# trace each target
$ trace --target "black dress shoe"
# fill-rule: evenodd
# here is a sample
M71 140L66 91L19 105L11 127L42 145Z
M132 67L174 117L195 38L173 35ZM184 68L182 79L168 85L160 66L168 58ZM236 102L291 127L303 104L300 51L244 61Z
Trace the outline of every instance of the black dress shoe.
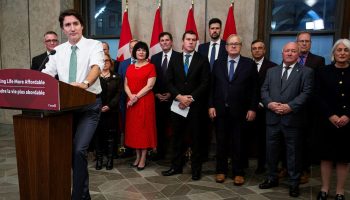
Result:
M278 181L274 181L267 179L263 182L264 183L259 184L259 188L262 189L268 189L273 187L277 187L278 185Z
M106 165L106 170L112 170L113 168L113 159L108 159Z
M345 200L345 196L342 194L338 194L335 196L335 200Z
M97 170L101 170L102 168L103 162L103 158L97 158L96 163L95 169Z
M192 174L192 180L197 181L195 180L200 180L201 178L201 172L199 171L193 171Z
M317 196L317 200L327 200L328 194L326 192L320 191Z
M170 170L163 171L161 172L163 176L170 176L178 174L181 174L182 172L182 170L177 170L173 168L168 169Z
M300 185L297 185L293 186L289 186L289 195L292 197L298 197L300 195L299 186Z

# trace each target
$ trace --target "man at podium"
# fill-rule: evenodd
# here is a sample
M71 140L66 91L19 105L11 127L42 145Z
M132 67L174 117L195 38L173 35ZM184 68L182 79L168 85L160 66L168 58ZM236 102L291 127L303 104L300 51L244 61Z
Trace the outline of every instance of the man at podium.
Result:
M75 111L73 118L73 142L72 159L73 179L72 200L80 200L91 199L89 192L89 186L87 164L87 150L96 128L99 120L101 104L101 99L99 95L102 91L98 77L104 66L104 55L101 42L83 37L82 33L84 26L83 18L79 13L74 10L66 10L61 13L59 17L60 26L63 32L67 36L68 41L56 47L56 54L50 56L45 69L41 71L52 76L58 75L62 81L96 94L96 102L82 108L82 109Z

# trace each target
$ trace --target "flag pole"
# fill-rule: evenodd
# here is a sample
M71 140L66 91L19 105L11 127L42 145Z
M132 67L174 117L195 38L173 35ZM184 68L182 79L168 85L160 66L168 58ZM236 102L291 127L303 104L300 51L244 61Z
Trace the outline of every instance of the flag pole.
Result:
M126 0L126 6L125 11L128 11L128 0Z

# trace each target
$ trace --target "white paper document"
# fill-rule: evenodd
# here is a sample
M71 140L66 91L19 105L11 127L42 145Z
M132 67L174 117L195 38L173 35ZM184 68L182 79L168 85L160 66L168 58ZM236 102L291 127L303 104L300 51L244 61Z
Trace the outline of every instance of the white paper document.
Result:
M186 118L189 112L190 107L186 107L185 109L180 109L179 106L180 102L178 101L173 100L171 107L171 111L182 116Z

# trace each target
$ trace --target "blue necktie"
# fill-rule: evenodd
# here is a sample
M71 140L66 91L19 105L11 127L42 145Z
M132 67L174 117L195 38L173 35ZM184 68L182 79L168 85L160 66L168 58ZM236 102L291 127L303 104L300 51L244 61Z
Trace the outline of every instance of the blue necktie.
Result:
M69 77L68 81L69 83L74 82L76 82L77 65L77 57L76 52L77 46L71 46L72 51L71 53L69 67Z
M232 81L234 73L234 65L235 61L233 60L228 61L230 62L229 76L229 80Z
M304 60L305 56L304 55L300 55L299 58L299 64L302 66L304 66Z
M210 66L212 72L214 61L215 61L216 49L216 43L213 43L211 51L210 62Z
M186 54L185 57L184 70L186 75L187 75L189 66L189 59L191 55L190 54Z

